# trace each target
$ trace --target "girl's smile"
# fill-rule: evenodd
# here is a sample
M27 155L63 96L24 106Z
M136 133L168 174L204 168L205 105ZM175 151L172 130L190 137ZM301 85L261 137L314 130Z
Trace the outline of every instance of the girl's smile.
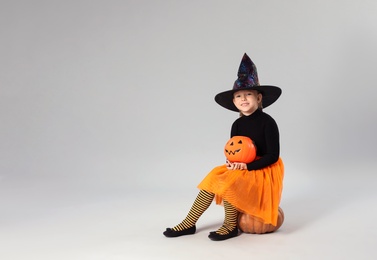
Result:
M255 90L242 90L235 92L233 98L233 102L234 104L241 113L245 115L250 115L256 110L260 107L260 104L262 100L262 94Z

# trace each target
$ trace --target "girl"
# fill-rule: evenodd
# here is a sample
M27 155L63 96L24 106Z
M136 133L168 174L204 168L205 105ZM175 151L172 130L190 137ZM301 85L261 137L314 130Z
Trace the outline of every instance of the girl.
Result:
M238 78L235 82L232 90L222 92L215 96L215 101L220 105L230 110L239 112L241 116L234 122L231 128L231 136L247 136L253 140L257 148L257 159L247 164L243 163L226 161L226 164L215 168L206 176L198 186L200 191L187 216L181 223L171 228L167 228L163 234L167 237L176 237L196 233L196 223L199 218L215 199L217 204L223 203L225 211L225 218L223 224L218 230L211 232L208 237L212 240L218 241L228 239L238 235L238 212L247 213L267 224L277 225L278 209L281 196L284 171L283 163L279 156L279 131L276 123L272 117L261 110L275 102L281 94L281 89L274 86L260 86L255 65L245 52L238 71Z

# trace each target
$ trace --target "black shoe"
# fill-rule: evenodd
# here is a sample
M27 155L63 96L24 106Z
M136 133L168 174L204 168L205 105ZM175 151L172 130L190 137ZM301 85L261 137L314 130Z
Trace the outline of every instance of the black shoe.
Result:
M227 234L222 235L215 232L210 232L209 236L208 236L211 240L216 241L220 241L225 240L230 238L235 237L238 235L238 229L236 226L234 229Z
M184 230L180 231L176 231L170 228L168 228L162 233L167 237L177 237L185 235L191 235L195 233L196 231L196 227L194 224L194 226Z

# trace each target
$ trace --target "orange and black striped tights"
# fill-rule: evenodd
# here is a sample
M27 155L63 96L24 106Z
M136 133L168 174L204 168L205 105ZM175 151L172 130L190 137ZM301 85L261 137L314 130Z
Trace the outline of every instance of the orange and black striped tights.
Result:
M201 215L205 212L212 202L214 198L214 194L203 190L200 191L193 204L188 214L184 220L173 228L174 231L181 231L189 228L195 225ZM225 235L236 228L237 224L238 211L228 202L224 200L225 217L223 225L215 232L221 235Z

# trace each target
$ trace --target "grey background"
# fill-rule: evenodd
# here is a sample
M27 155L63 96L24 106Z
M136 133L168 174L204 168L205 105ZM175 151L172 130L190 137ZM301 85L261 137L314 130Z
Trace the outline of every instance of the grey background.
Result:
M376 178L374 169L377 125L376 113L377 1L276 1L129 1L0 1L0 159L0 259L136 259L182 259L181 250L185 250L187 259L210 259L214 253L225 259L234 256L258 256L260 260L278 256L284 259L352 259L363 254L363 259L371 258L376 238ZM276 104L264 110L278 121L281 137L281 153L286 169L282 206L286 214L286 220L279 232L265 236L244 235L220 245L206 240L207 231L215 230L222 220L222 207L212 206L201 221L203 228L194 236L171 240L164 238L161 233L167 227L178 223L185 215L197 193L196 186L207 172L224 161L222 149L229 136L230 126L238 114L219 107L213 99L216 94L231 88L242 56L246 52L257 66L261 83L281 86L283 94Z

